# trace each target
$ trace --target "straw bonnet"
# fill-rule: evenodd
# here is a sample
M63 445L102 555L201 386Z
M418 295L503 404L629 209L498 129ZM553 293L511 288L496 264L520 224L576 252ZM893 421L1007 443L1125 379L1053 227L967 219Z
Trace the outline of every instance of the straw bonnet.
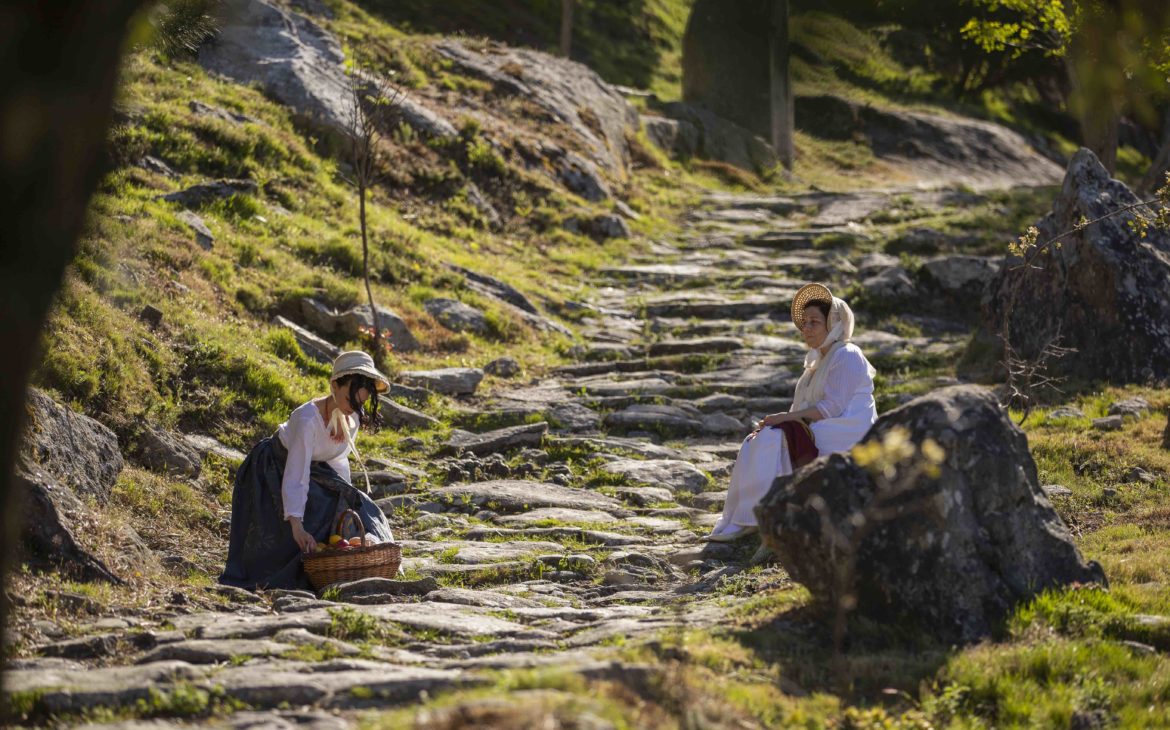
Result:
M803 325L805 308L812 302L823 302L832 307L834 298L831 292L825 285L818 283L810 283L801 287L793 298L791 310L792 320L798 329L802 329Z
M386 376L377 370L371 356L362 351L348 351L340 354L334 361L330 381L334 381L346 375L355 374L365 375L375 381L376 388L379 393L389 391L390 383Z

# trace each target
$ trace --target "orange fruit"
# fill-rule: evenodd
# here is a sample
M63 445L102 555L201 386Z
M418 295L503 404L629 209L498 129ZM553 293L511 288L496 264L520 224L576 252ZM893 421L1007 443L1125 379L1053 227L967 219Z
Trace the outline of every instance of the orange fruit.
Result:
M362 537L354 537L350 538L348 542L351 547L362 547Z
M341 535L333 534L328 539L329 545L333 546L342 541Z

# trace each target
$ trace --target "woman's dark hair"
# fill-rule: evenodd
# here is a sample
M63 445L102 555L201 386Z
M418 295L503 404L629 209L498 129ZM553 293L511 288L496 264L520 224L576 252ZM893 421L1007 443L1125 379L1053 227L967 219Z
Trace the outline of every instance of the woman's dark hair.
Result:
M831 306L829 303L819 300L812 300L805 305L804 309L806 310L811 307L816 307L821 312L825 319L826 325L827 326L829 319L831 310Z
M379 401L377 394L376 382L370 377L357 373L352 373L339 378L335 381L340 387L349 384L349 405L357 415L359 419L360 426L372 432L378 431L383 424L383 420L379 410ZM358 400L357 393L364 388L371 394L367 405Z

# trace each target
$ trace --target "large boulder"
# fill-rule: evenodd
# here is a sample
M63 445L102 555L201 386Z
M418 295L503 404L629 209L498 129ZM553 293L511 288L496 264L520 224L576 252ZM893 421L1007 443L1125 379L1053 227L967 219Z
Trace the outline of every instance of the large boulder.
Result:
M115 434L106 426L55 401L44 393L31 387L28 391L28 420L17 465L28 473L34 473L39 468L55 480L64 484L82 497L90 497L100 504L107 503L113 486L125 464Z
M221 4L218 33L199 50L199 63L206 69L242 83L259 85L270 96L290 108L301 117L333 131L345 130L349 119L350 95L341 46L334 36L315 22L266 0L241 0Z
M769 143L755 132L702 107L682 102L673 102L663 105L662 109L668 116L686 124L697 131L698 139L696 153L702 158L724 162L744 169L763 172L775 167L778 159Z
M530 49L510 48L501 44L487 44L478 51L459 41L446 39L435 44L435 50L462 70L491 82L497 92L526 99L542 109L580 140L591 161L611 175L624 179L631 157L626 135L638 128L638 114L624 96L585 65Z
M28 419L17 460L14 483L23 503L22 541L26 559L54 564L74 577L85 580L102 579L118 582L117 578L101 559L92 554L85 545L91 516L85 498L102 505L108 501L113 486L124 465L115 434L101 423L61 405L40 391L30 388L28 392ZM141 542L127 526L123 531L129 542Z
M1111 177L1092 152L1082 148L1073 158L1052 211L1037 226L1041 243L1059 235L1062 246L1037 260L1036 267L1024 267L1019 256L1009 256L997 277L990 282L983 302L980 341L995 346L1006 322L1013 348L1021 358L1032 359L1059 333L1059 346L1076 349L1076 354L1052 361L1049 372L1081 379L1132 382L1170 379L1170 233L1152 229L1142 238L1129 227L1135 213L1123 209L1141 202L1129 188ZM1080 232L1061 236L1083 220L1097 221Z
M957 386L929 393L881 417L861 444L884 441L894 429L904 429L915 444L932 438L946 452L936 477L878 480L846 454L819 460L792 475L779 478L756 509L764 542L773 549L788 572L826 606L844 600L864 616L881 621L913 620L947 640L973 641L990 634L1016 603L1054 586L1105 581L1099 564L1084 561L1073 544L1067 529L1041 489L1024 433L1013 424L989 392L974 386ZM856 568L852 592L847 587L850 562Z

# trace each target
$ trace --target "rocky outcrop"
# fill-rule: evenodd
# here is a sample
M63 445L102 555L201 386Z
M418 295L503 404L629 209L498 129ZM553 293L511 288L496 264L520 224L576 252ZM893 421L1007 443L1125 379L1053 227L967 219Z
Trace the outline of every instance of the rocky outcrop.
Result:
M167 474L175 474L191 478L199 477L202 466L201 457L195 449L178 435L147 423L135 441L133 455L137 462L154 471Z
M673 102L662 106L662 111L667 115L697 130L698 141L695 154L702 158L724 162L749 170L764 172L776 166L777 158L769 143L755 132L720 116L700 106L679 102Z
M969 642L989 635L1015 604L1049 587L1105 580L1100 566L1080 557L1066 528L1041 489L1024 434L1011 422L990 393L973 386L954 386L919 398L881 417L862 443L880 442L895 429L904 429L916 444L932 438L946 453L936 479L923 475L904 484L877 479L846 455L833 455L776 482L756 510L764 540L791 575L825 605L853 596L858 613L880 621L914 620L941 636ZM850 591L845 571L852 560L856 580Z
M463 332L468 331L481 335L487 333L489 329L489 323L483 312L460 301L448 298L434 298L426 301L424 305L427 312L446 328L455 332Z
M321 301L311 298L301 300L300 317L313 332L324 336L341 335L351 339L361 336L363 330L373 330L373 319L369 305L360 305L340 314ZM403 319L393 310L378 306L378 325L384 332L388 330L390 343L399 351L410 351L416 349L419 344ZM314 348L305 349L307 355Z
M983 304L980 340L994 344L1007 323L1013 347L1022 358L1034 358L1059 331L1059 346L1076 349L1076 353L1053 361L1049 372L1089 380L1139 382L1170 377L1170 233L1151 229L1143 239L1130 228L1134 213L1119 211L1140 201L1122 182L1111 178L1093 153L1084 148L1074 156L1051 213L1038 223L1039 243L1060 236L1061 247L1036 261L1038 267L1023 267L1020 257L1008 257L1000 273L989 285ZM1080 232L1061 236L1083 220L1097 221Z
M120 582L110 569L87 549L83 541L89 512L81 496L104 505L124 464L114 432L93 419L74 412L35 389L28 389L29 418L16 466L15 485L23 500L22 539L27 557L35 561L52 563L70 575L86 580L99 579Z
M436 51L464 71L491 82L498 92L524 98L542 108L558 122L568 127L584 144L590 161L611 175L623 179L630 160L630 151L625 135L637 127L638 115L626 98L585 65L534 50L513 48L493 43L480 53L457 41L448 39L435 44Z
M75 412L34 388L28 390L28 420L18 466L27 472L33 472L39 467L55 480L66 485L80 496L93 498L99 505L107 502L114 483L124 467L124 461L119 449L117 438L110 429L96 420Z
M242 83L257 83L269 95L302 117L328 129L341 130L347 126L350 100L349 86L344 71L344 55L336 37L311 20L264 0L242 0L222 5L217 34L199 50L199 62L206 69Z
M1021 135L1001 125L974 119L944 116L922 112L879 108L830 95L797 98L795 102L796 127L829 140L865 140L878 158L902 164L919 179L939 183L964 184L977 189L1026 185L1052 184L1060 179L1060 169L1056 164L1039 154Z

